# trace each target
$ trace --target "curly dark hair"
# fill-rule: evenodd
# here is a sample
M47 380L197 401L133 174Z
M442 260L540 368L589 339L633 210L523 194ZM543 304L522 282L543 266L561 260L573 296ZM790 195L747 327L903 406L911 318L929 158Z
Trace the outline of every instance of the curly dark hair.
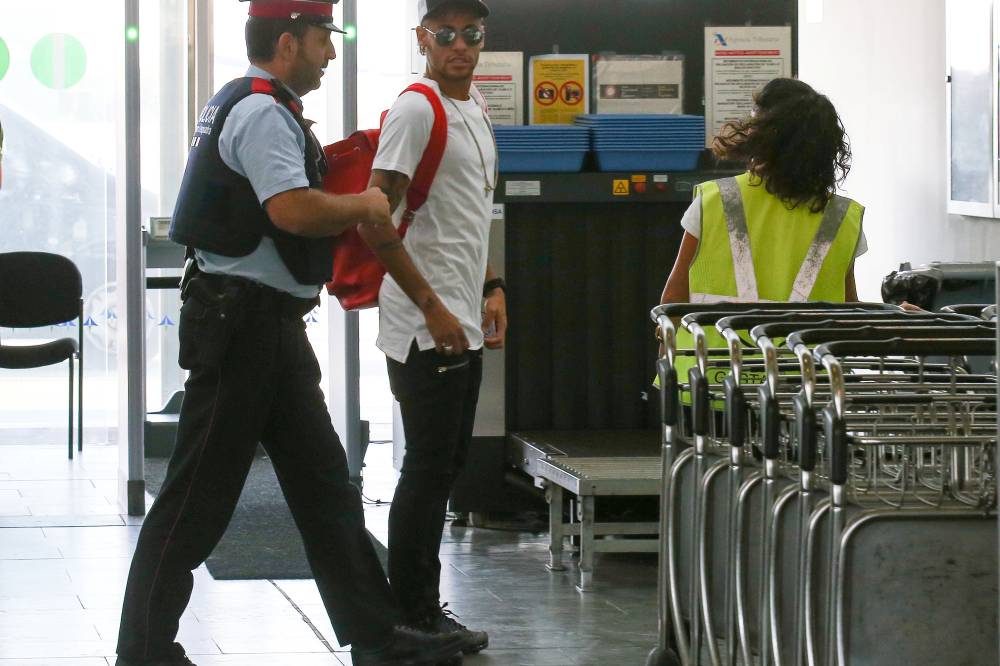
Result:
M745 163L755 185L763 184L768 192L780 198L790 210L806 204L814 214L823 211L835 192L837 185L843 182L851 169L851 148L843 124L830 100L805 83L794 79L780 78L771 81L754 97L755 107L753 114L742 121L727 123L713 142L712 150L718 158Z

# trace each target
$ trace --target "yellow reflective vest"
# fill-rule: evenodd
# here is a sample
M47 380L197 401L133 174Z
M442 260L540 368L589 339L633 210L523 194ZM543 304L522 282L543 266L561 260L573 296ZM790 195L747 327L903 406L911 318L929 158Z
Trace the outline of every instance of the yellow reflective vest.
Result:
M822 301L841 302L845 301L845 282L860 239L864 207L846 197L834 196L824 211L815 214L804 204L790 210L778 197L768 192L761 182L744 173L740 176L704 183L696 188L695 194L701 196L701 234L696 255L689 269L690 303L779 301L784 302ZM677 357L677 369L682 382L687 380L687 368L694 366L693 357ZM706 331L707 348L725 348L724 339L713 329ZM678 330L677 349L693 348L692 337L685 331ZM753 377L748 383L759 383Z
M752 184L749 173L703 184L695 190L701 196L702 228L696 255L689 269L689 290L691 303L723 301L820 301L843 302L845 297L845 280L859 242L864 209L861 205L845 197L834 196L823 212L813 214L805 204L790 210L778 197L767 192L763 184Z

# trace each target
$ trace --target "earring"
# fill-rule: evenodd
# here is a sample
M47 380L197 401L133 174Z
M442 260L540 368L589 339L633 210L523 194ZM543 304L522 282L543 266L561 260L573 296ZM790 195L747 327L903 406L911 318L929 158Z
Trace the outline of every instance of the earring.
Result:
M422 56L426 56L427 51L426 48L427 47L422 46L419 48L419 52Z

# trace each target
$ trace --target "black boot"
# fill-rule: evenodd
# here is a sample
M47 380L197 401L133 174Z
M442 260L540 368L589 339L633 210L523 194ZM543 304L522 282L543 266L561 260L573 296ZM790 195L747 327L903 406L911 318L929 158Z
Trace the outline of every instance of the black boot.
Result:
M159 657L147 660L135 660L123 657L118 657L114 666L196 666L186 655L182 646L178 643L174 643L171 647L169 656Z
M488 634L484 631L471 630L459 622L456 615L447 609L447 603L434 608L414 621L414 626L426 632L434 634L456 634L461 636L461 651L465 654L478 653L487 647L489 642Z
M352 645L351 655L353 666L420 666L445 662L457 656L460 660L463 646L463 637L457 634L434 634L410 627L395 627L385 641L375 645Z

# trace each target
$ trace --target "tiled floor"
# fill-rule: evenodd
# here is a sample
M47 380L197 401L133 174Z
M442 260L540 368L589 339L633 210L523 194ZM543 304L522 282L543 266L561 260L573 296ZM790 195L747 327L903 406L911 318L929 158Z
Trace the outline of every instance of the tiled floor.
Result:
M122 591L140 520L120 515L116 497L117 447L92 445L73 461L66 460L64 446L32 446L0 446L0 666L106 666L113 663ZM596 591L583 596L575 591L575 567L553 575L544 569L548 549L543 535L448 527L442 549L442 595L466 624L491 632L491 649L464 662L472 666L641 664L655 641L655 560L647 556L607 556L597 562ZM214 581L203 566L196 573L195 594L181 625L179 639L199 666L332 666L351 663L348 652L338 646L312 581ZM388 445L370 448L365 495L389 500L393 483ZM373 535L385 539L387 506L369 506L365 516Z

